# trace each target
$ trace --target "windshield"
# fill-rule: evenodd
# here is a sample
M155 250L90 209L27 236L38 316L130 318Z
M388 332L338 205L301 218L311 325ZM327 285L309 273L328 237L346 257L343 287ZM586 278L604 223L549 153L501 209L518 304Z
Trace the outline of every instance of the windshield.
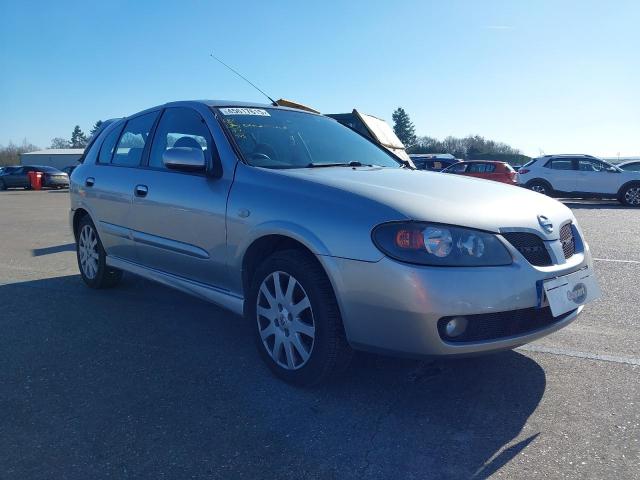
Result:
M222 118L247 162L254 166L277 169L298 168L332 165L370 165L399 168L401 165L389 153L335 120L319 115L293 111L267 108L234 108L218 108Z

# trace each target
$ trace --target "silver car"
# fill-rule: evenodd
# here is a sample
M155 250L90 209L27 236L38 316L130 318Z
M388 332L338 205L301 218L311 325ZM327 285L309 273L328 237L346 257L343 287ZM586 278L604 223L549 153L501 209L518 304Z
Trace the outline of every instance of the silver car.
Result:
M196 101L165 104L112 123L96 137L72 175L70 220L76 240L79 269L84 282L92 288L112 287L125 270L216 303L244 317L254 325L258 348L268 367L284 380L299 384L314 384L346 367L354 349L413 356L454 356L493 352L522 345L568 325L598 293L588 246L572 212L555 200L525 189L477 179L414 170L385 150L329 117L283 107L218 101Z

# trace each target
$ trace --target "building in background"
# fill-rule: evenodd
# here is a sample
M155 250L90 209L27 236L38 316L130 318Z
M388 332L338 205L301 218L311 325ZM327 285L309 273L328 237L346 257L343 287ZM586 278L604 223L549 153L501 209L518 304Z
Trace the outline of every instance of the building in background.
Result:
M84 152L84 149L48 149L44 150L36 151L20 154L20 161L22 165L43 165L61 169L68 166L74 166L78 165L78 161Z

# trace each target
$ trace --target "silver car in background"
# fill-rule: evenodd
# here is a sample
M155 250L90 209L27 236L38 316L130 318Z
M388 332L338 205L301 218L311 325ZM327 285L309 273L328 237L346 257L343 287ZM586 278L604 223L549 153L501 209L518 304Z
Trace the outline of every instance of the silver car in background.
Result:
M494 182L413 170L382 148L330 118L290 108L222 101L168 103L114 122L100 133L71 177L71 225L76 239L78 263L83 280L92 288L113 287L125 270L224 306L254 323L257 346L268 367L284 380L299 384L315 384L347 366L353 349L413 356L457 356L511 349L562 328L574 320L587 302L599 295L588 246L572 212L557 201L531 191Z

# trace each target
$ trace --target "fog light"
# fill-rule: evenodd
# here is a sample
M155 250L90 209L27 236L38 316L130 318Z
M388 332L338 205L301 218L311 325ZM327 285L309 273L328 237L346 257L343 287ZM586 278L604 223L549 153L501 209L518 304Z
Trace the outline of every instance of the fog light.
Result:
M467 327L468 322L465 317L455 317L446 323L445 330L447 336L452 337L456 337L464 333Z

